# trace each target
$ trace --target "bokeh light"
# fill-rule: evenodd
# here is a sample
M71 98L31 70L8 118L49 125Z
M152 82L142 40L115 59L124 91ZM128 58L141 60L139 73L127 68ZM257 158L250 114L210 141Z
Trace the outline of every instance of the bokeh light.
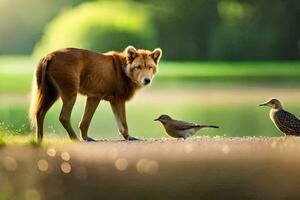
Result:
M49 166L47 161L44 159L40 159L39 161L38 159L37 165L39 170L43 172L47 171Z
M222 152L225 154L228 154L230 151L230 147L228 145L224 145L222 148Z
M61 167L60 167L62 172L67 174L71 172L71 165L69 163L65 162L64 161L61 165Z
M115 166L117 170L122 171L126 170L128 166L128 161L127 160L123 158L120 158L115 161Z
M61 154L61 158L65 161L69 161L71 157L69 153L67 152L62 152Z
M156 174L159 168L159 166L158 162L154 160L145 159L141 159L137 161L136 167L137 171L141 174L145 174L152 175Z
M47 153L50 157L54 157L56 155L56 151L54 147L50 147L47 149Z
M18 164L15 158L8 156L7 156L3 158L3 162L4 168L8 171L16 171L18 167Z

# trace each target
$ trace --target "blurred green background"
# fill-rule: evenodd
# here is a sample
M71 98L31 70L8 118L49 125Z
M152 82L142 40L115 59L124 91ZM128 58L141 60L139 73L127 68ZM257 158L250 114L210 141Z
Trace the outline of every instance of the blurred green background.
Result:
M29 0L25 1L11 0L1 0L0 5L0 130L3 134L29 134L33 132L29 127L27 116L33 72L38 59L46 53L64 47L79 47L101 52L113 50L121 51L130 44L140 48L153 49L160 46L164 51L159 71L152 86L142 91L128 104L127 114L131 134L143 138L166 137L160 124L153 122L154 118L163 113L169 114L175 118L201 123L220 125L220 130L204 130L198 135L221 136L281 136L268 118L268 109L258 108L258 104L271 97L278 97L287 109L300 116L299 94L300 64L300 1L288 0L255 0L251 1L241 0L164 0L160 1L148 0L129 0L115 1L93 0L88 1L80 0ZM90 135L99 138L119 138L113 116L107 103L102 101L93 119L90 129ZM61 106L60 100L48 113L45 126L46 133L68 137L58 120L59 111ZM72 115L72 122L77 128L84 106L85 97L79 97Z

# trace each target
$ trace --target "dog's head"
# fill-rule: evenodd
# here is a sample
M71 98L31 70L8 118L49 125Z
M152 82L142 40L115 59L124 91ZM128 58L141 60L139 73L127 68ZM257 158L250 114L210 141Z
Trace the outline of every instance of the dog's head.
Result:
M156 48L156 49L152 51L140 49L136 49L132 46L128 46L124 51L124 52L126 56L127 65L125 71L126 75L136 84L140 87L147 86L145 85L150 85L154 77L158 70L158 64L162 55L162 51L160 48Z

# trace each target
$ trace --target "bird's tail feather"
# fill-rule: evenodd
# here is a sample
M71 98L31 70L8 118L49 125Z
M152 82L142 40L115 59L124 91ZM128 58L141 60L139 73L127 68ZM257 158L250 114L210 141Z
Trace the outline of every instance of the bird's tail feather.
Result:
M219 126L211 125L202 125L199 127L204 128L219 128Z

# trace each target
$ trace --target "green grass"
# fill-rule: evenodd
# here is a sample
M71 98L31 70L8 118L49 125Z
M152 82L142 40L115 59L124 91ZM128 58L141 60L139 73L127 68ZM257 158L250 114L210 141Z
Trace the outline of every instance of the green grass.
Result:
M0 131L0 148L7 145L21 146L28 145L34 146L39 146L36 141L36 138L34 134L24 134L16 133L8 132L10 133ZM43 142L42 146L61 145L65 145L74 144L74 142L67 138L63 138L58 136L59 135L54 135L50 134L45 136Z
M181 85L193 83L203 83L218 82L222 83L250 82L254 83L261 82L278 82L282 85L282 81L286 83L292 82L297 83L300 75L300 61L286 62L285 61L279 62L274 62L270 61L268 62L161 62L159 72L155 79L156 85L168 85L182 83ZM28 56L2 56L0 59L0 93L26 93L30 91L33 74L37 61Z
M197 136L280 136L282 135L274 126L268 116L268 109L263 109L255 105L240 104L230 105L202 105L195 102L193 103L179 102L175 104L171 102L169 103L156 101L151 103L143 102L130 102L127 106L127 119L131 135L141 138L157 138L168 137L165 132L161 124L152 120L164 113L171 115L175 118L202 124L211 124L220 126L220 129L206 129L198 132ZM8 133L14 135L32 134L27 118L27 112L28 104L26 104L16 106L12 105L0 105L0 130ZM92 120L89 131L89 135L98 139L122 139L117 130L115 121L111 110L107 102L101 102ZM62 103L58 102L47 114L44 127L46 136L58 136L68 140L68 135L60 123L58 119ZM78 136L79 132L78 125L82 115L84 106L84 98L79 98L72 113L72 124ZM286 108L293 111L297 116L300 109L299 105L293 105Z

